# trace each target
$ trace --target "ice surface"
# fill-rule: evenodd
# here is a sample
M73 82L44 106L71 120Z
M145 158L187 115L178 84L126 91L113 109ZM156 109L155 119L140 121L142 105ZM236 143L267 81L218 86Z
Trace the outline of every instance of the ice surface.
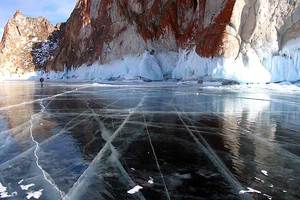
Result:
M192 81L181 82L123 83L103 84L47 82L42 89L38 83L28 82L2 82L0 104L0 146L2 154L0 152L0 194L2 198L12 195L12 199L44 199L48 200L67 199L183 199L187 196L191 199L208 199L212 197L219 199L299 199L300 169L299 138L300 128L300 90L296 85L284 84L224 86L213 86Z

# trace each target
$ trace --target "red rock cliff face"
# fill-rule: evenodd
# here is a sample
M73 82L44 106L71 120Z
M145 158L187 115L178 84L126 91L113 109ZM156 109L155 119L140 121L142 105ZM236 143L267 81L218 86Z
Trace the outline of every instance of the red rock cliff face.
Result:
M176 51L180 48L187 48L196 47L196 50L199 55L208 57L221 55L225 54L224 44L226 28L230 23L235 3L235 0L216 0L214 1L204 0L104 0L79 0L67 23L64 35L56 55L49 65L49 69L62 70L64 66L78 66L84 63L92 63L98 61L102 63L117 59L129 54L141 54L145 49L168 50L172 50Z

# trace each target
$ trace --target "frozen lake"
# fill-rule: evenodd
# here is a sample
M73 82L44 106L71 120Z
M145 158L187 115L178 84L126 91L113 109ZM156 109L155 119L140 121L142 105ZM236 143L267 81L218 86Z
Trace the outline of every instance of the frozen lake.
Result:
M152 200L167 199L226 199L230 200L237 199L300 199L300 92L273 91L267 88L230 87L212 88L204 88L194 84L157 83L118 85L47 83L42 89L38 83L30 82L1 82L0 87L0 199L37 199L54 200L58 199L77 200L114 199L118 200L133 199L148 199Z

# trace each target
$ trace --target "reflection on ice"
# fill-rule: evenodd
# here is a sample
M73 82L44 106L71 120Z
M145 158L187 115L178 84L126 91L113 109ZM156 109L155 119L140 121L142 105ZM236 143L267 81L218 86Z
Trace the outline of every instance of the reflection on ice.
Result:
M271 99L270 101L270 96L266 94L255 93L254 95L253 93L247 94L240 93L236 94L232 94L233 98L226 98L224 102L224 108L223 112L227 115L231 115L237 117L241 117L242 113L247 113L247 120L251 122L257 121L256 120L258 116L263 114L263 112L268 111L268 109L270 105Z
M37 87L32 83L4 83L0 90L4 97L0 101L0 198L6 198L10 195L17 199L88 199L187 199L242 199L300 199L298 192L299 187L300 141L300 97L291 93L282 93L264 88L257 89L243 87L237 88L202 88L197 85L167 83L162 85L151 83L143 85L121 85L87 84L83 85L73 84L50 83L43 88Z

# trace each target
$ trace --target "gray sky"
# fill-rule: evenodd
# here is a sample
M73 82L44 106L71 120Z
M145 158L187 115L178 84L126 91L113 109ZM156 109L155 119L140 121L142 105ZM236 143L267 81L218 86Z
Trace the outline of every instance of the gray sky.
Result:
M5 25L8 20L15 12L18 8L23 13L28 16L34 17L41 16L45 17L49 20L54 24L66 21L75 6L76 0L0 0L0 38L2 37L3 29Z

